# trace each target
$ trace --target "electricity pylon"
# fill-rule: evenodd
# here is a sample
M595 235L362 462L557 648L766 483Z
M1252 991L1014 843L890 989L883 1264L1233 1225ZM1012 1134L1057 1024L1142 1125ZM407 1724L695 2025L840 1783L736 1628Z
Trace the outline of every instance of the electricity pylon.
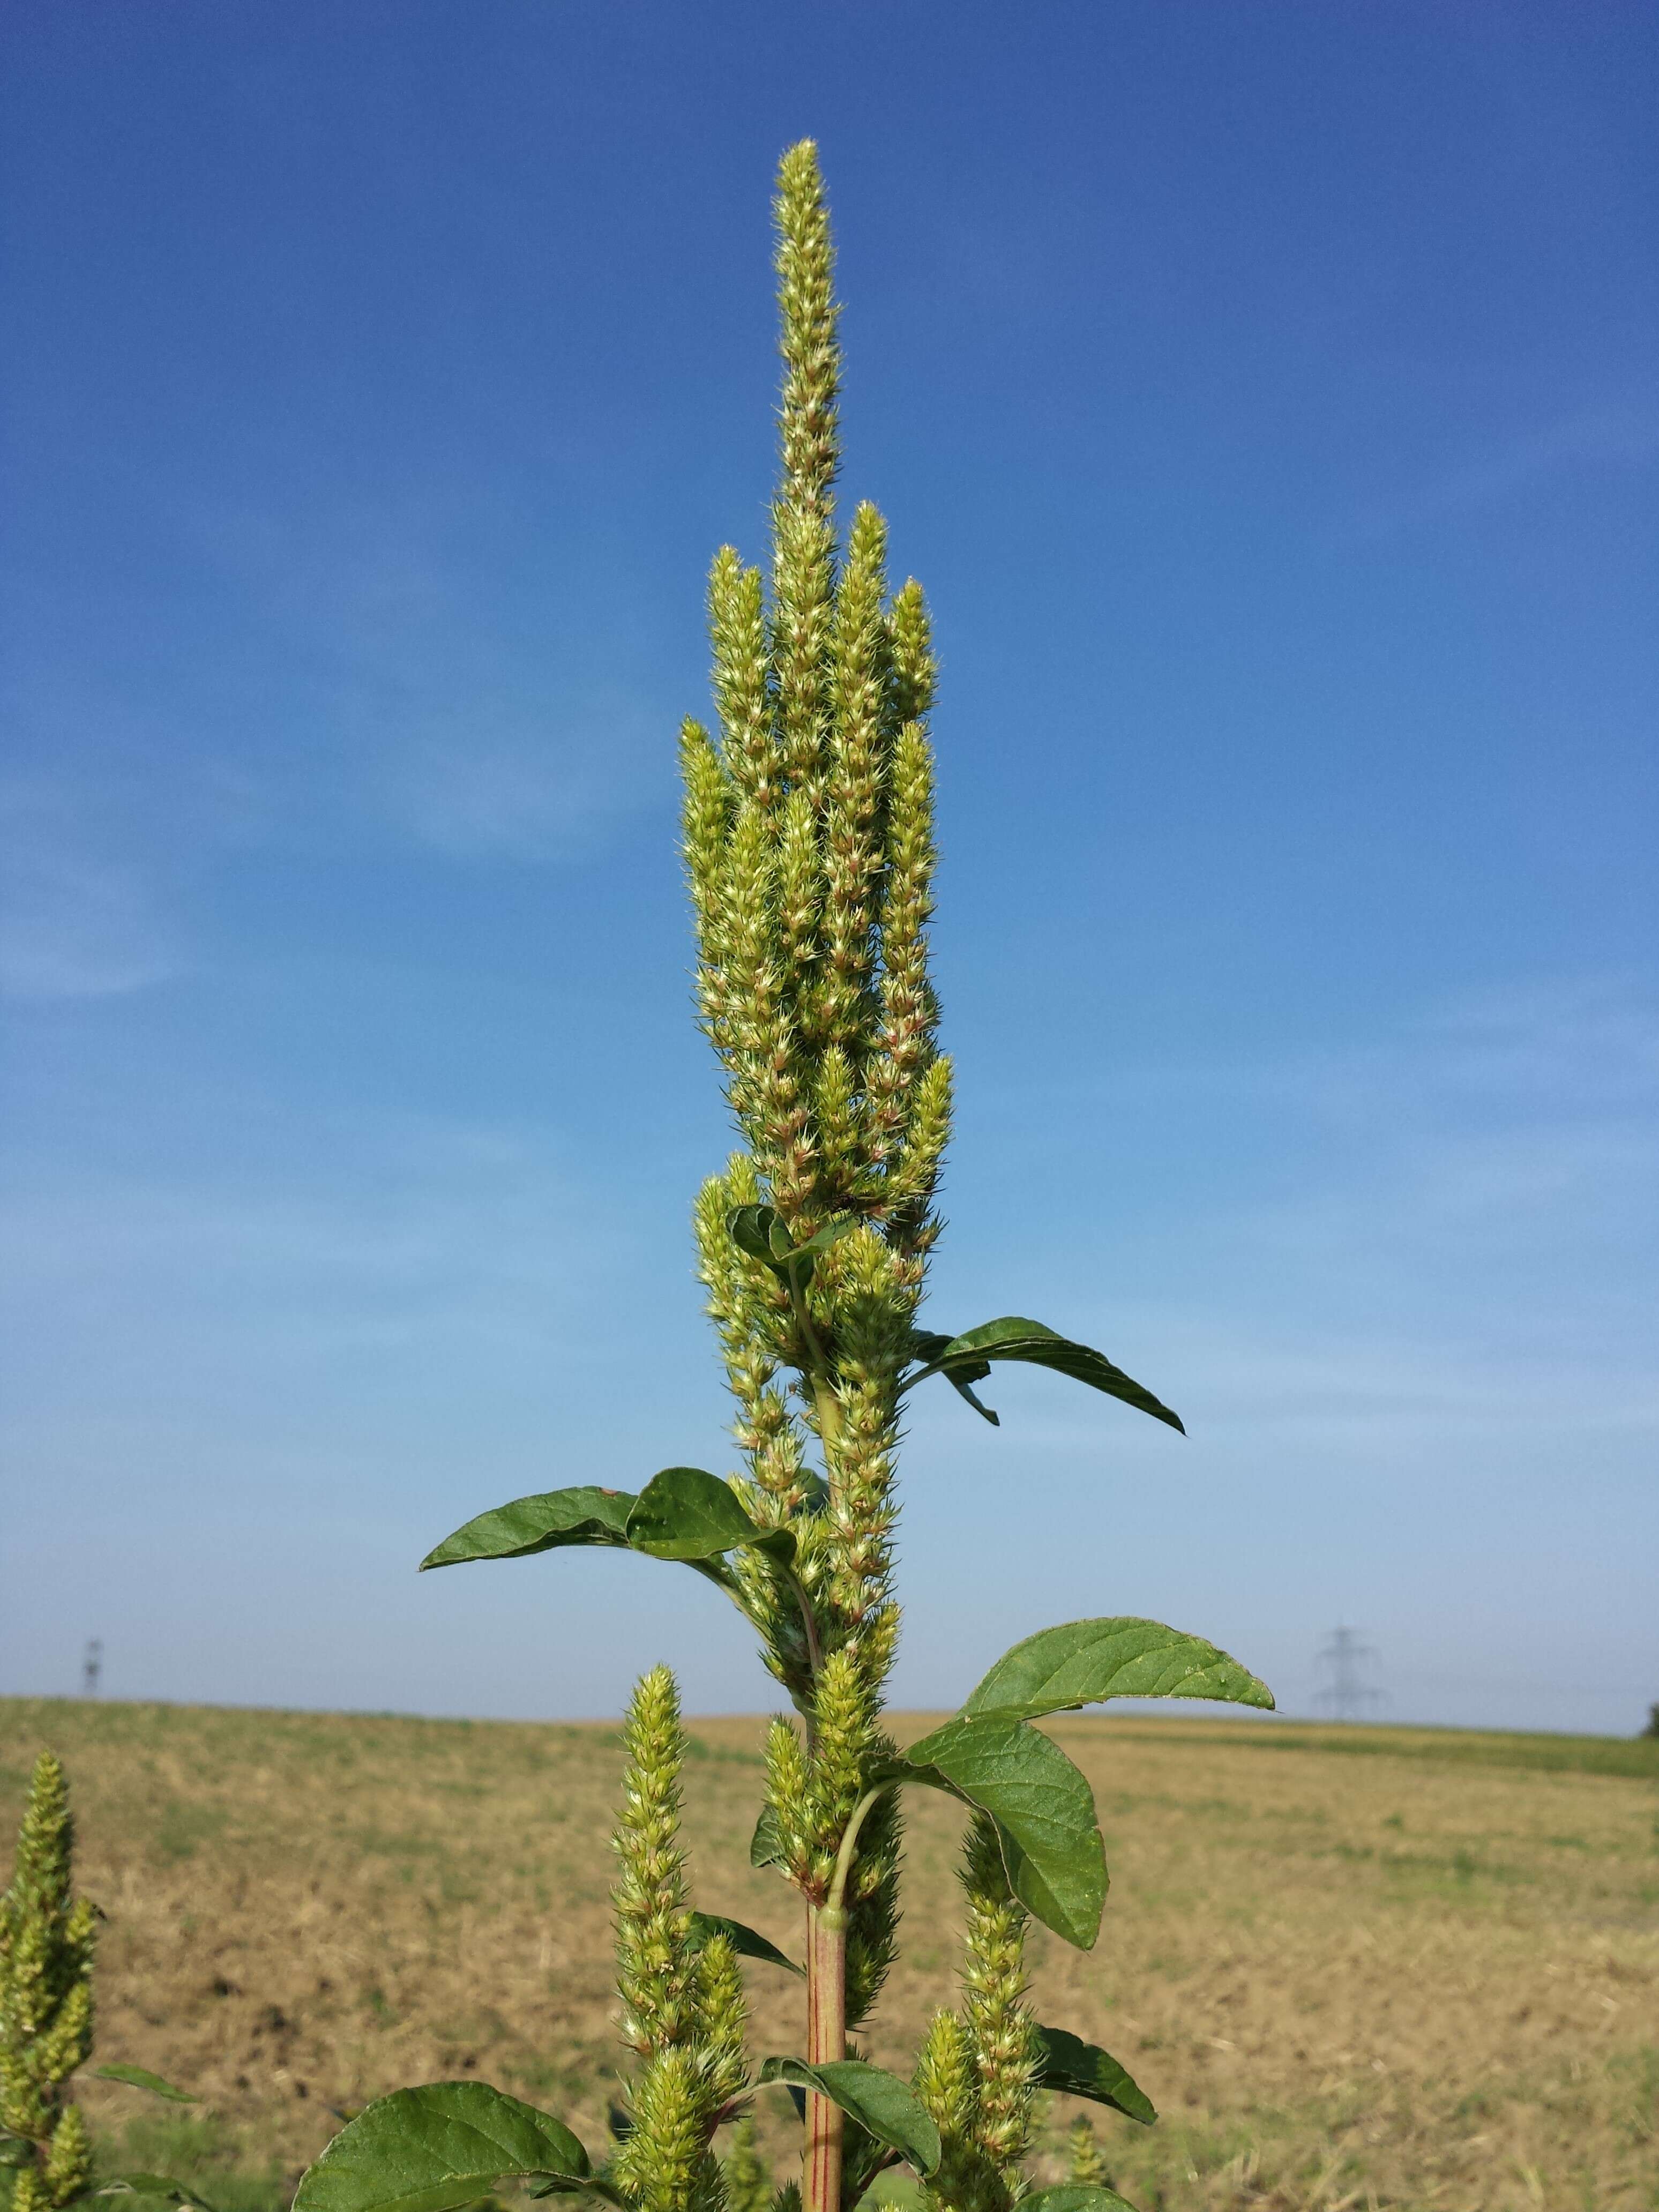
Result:
M1356 1631L1340 1626L1334 1630L1317 1654L1317 1664L1326 1679L1314 1702L1339 1723L1361 1720L1382 1704L1383 1692L1367 1678L1377 1656L1374 1648L1363 1643Z

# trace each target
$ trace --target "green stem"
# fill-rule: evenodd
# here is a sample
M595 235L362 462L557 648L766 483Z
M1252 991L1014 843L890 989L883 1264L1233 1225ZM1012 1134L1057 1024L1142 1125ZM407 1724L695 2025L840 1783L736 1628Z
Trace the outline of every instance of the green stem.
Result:
M843 1832L827 1895L825 1910L844 1913L845 1892L852 1866L859 1832L868 1813L893 1784L889 1782L866 1791L858 1802Z
M891 1784L884 1784L866 1792L856 1805L844 1831L824 1904L808 1907L808 2061L813 2064L842 2060L846 2054L846 1951L848 1917L845 1896L860 1831L868 1813ZM807 2101L804 2212L840 2212L843 2155L842 2112L831 2100L811 2094Z
M825 1447L827 1459L830 1448L839 1439L841 1429L841 1407L833 1385L828 1376L814 1373L811 1378L814 1407L817 1418L820 1436Z
M808 1352L809 1364L806 1370L821 1437L827 1449L840 1436L841 1410L834 1389L830 1363L810 1312L805 1291L792 1274L786 1277L793 1314Z
M815 1680L822 1667L822 1653L815 1613L811 1597L799 1574L791 1571L789 1579L797 1598L802 1618L811 1671Z
M846 1912L840 1905L808 1906L807 1960L808 1973L807 2059L812 2064L839 2062L846 2057ZM812 2092L807 2095L802 2212L841 2212L844 2130L842 2110L833 2100Z

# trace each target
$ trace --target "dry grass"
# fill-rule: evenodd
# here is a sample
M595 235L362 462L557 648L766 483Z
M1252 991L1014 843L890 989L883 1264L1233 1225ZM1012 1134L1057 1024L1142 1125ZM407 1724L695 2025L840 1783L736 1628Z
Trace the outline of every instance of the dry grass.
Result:
M1060 1721L1054 1731L1096 1784L1115 1881L1100 1948L1085 1959L1040 1935L1036 1954L1042 2016L1097 2039L1130 2066L1165 2116L1152 2132L1100 2116L1116 2183L1145 2209L1446 2207L1446 2212L1620 2212L1659 2202L1659 1744L1116 1718ZM249 2211L321 2145L334 2124L329 2109L409 2081L472 2073L562 2110L592 2143L601 2140L617 2054L610 2019L606 1837L620 1755L611 1729L70 1703L0 1702L0 1834L15 1829L30 1758L49 1741L68 1761L80 1814L82 1885L104 1906L100 2057L137 2062L198 2089L208 2118L133 2120L139 2093L93 2084L88 2099L101 2127L144 2159L230 2169L220 2197ZM746 1865L759 1779L757 1722L697 1723L687 1815L703 1906L738 1913L787 1944L797 1935L787 1892ZM954 1966L953 1808L920 1792L911 1809L908 1951L878 2014L871 2055L902 2064ZM787 1978L754 1969L759 2047L799 2048ZM1072 2115L1057 2106L1046 2123L1052 2144Z

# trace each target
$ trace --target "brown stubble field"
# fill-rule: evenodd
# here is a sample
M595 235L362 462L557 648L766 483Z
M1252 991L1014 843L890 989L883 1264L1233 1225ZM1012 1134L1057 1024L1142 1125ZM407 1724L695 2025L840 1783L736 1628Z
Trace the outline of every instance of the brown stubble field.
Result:
M1445 2207L1447 2212L1616 2212L1659 2204L1659 1745L1194 1719L1062 1718L1052 1730L1096 1784L1115 1884L1099 1948L1085 1958L1037 1931L1039 2015L1100 2041L1131 2069L1164 2114L1155 2130L1098 2115L1115 2184L1144 2209ZM49 1701L0 1700L0 1823L14 1833L33 1753L49 1742L68 1762L81 1824L81 1885L103 1907L99 2058L137 2063L198 2091L200 2106L177 2118L131 2090L93 2082L85 2095L110 2153L213 2176L227 2212L267 2205L336 2125L330 2111L408 2082L471 2074L561 2111L592 2145L601 2143L618 2055L611 2016L607 1831L621 1758L613 1729ZM686 1814L702 1907L733 1913L797 1948L788 1893L746 1863L760 1780L756 1719L694 1723ZM954 1971L954 1808L918 1791L909 1809L907 1953L877 2015L868 2055L902 2067ZM793 1983L775 1968L751 1968L757 2050L799 2048ZM1059 2100L1044 2117L1047 2172L1074 2108Z

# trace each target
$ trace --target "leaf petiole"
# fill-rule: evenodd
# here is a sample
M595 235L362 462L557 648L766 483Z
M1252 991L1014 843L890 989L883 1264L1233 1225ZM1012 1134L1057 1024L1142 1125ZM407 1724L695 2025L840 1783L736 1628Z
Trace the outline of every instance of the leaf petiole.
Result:
M844 1911L844 1897L856 1847L858 1835L865 1819L880 1798L896 1784L892 1781L885 1781L866 1791L855 1807L842 1838L823 1909L838 1912Z

